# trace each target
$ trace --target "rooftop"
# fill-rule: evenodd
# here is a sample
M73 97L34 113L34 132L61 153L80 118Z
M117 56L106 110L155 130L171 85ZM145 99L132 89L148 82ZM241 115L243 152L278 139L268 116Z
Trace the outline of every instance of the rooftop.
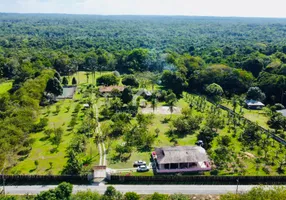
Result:
M113 90L119 90L121 93L125 88L125 86L101 86L100 85L99 90L101 93L104 92L111 92Z
M157 161L159 164L176 163L187 163L200 162L209 161L208 156L204 148L203 148L199 146L178 146L176 147L168 147L156 148L155 150L157 157Z
M245 101L248 106L265 106L262 102L254 100L247 100Z
M286 117L286 109L281 110L277 111L278 112L282 113L282 115Z

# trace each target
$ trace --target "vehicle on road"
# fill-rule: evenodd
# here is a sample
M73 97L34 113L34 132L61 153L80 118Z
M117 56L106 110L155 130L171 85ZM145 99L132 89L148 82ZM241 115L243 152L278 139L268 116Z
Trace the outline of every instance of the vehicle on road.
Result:
M146 165L142 165L137 168L137 172L145 172L149 171L149 169Z
M146 162L141 160L137 161L135 161L133 165L134 167L138 167L142 165L146 165Z

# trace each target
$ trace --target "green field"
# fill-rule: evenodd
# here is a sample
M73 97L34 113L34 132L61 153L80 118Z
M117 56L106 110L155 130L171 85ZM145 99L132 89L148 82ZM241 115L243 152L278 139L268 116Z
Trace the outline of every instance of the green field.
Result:
M83 121L85 113L82 109L78 112L77 124L72 130L68 126L72 118L73 111L77 105L82 106L91 95L85 92L87 85L86 72L80 72L73 77L80 77L80 81L77 92L72 100L61 100L55 104L41 108L41 118L45 117L48 118L48 125L45 129L63 128L64 132L61 142L57 149L47 137L43 131L38 133L32 133L30 137L34 139L31 152L26 156L18 156L18 164L9 171L12 174L60 174L66 164L66 150L74 136L78 134L77 132ZM239 140L243 129L242 125L238 125L234 128L232 124L227 125L228 118L226 111L220 109L219 116L223 118L225 124L223 128L217 130L218 136L214 138L211 148L208 151L210 158L214 156L213 152L221 146L220 139L224 136L229 136L231 140L229 147L227 148L231 155L227 164L224 168L218 170L218 174L223 175L277 175L278 160L284 155L275 155L280 147L278 143L269 139L271 143L267 148L267 156L265 156L265 150L257 146L250 148L243 145ZM149 132L155 135L155 130L159 129L160 131L154 142L153 147L157 147L179 145L195 145L199 132L206 123L206 119L211 112L213 105L209 102L205 101L205 107L204 111L200 111L196 108L192 108L191 112L193 116L201 116L203 120L200 126L200 130L195 131L191 134L180 136L168 134L173 120L181 116L181 114L164 115L159 113L154 112L152 122L148 127ZM152 176L153 172L140 173L128 171L132 167L135 160L145 160L149 165L151 151L138 151L134 148L129 159L123 162L114 159L116 145L124 143L122 137L115 139L106 139L105 144L107 151L107 163L109 168L116 169L128 169L119 173L125 175L131 174L136 176L143 175ZM85 151L81 156L85 158L89 156L93 158L92 162L89 167L99 164L99 156L98 147L93 137L88 139ZM267 128L267 118L262 111L251 111L243 109L245 117L262 126ZM190 103L187 98L180 98L175 105L181 109L189 107ZM101 110L105 107L106 98L100 98L95 102ZM193 94L189 94L192 99L198 101L201 97ZM225 106L232 108L230 103L223 102ZM157 106L165 106L166 102L160 102ZM96 73L96 77L100 77L100 73ZM88 83L93 83L90 77ZM38 166L34 165L37 160ZM154 88L158 89L161 87L157 86ZM207 171L206 175L211 174ZM102 124L107 121L101 121ZM141 112L141 107L138 111ZM58 107L58 114L56 111Z
M10 173L15 174L60 174L67 161L66 157L66 149L69 145L71 140L77 133L77 129L80 127L84 114L82 110L79 111L77 124L73 130L69 129L68 125L71 120L73 111L77 104L83 105L81 104L82 94L76 94L73 100L61 100L55 104L49 107L42 108L42 117L47 117L49 121L46 129L52 129L61 127L64 131L61 143L57 149L49 139L45 139L46 135L42 132L31 134L31 138L35 139L32 149L28 157L18 163L15 167L10 170ZM91 155L93 158L93 164L95 165L98 163L99 157L97 146L93 141L93 138L89 138L86 149L86 155ZM57 105L60 107L60 111L57 115L56 110ZM37 160L40 164L36 167L34 163ZM52 162L54 167L50 168L50 162ZM21 157L17 158L21 160Z
M233 127L226 126L222 129L217 130L219 135L213 140L211 149L208 150L208 153L212 153L216 149L220 147L219 141L221 137L226 135L231 138L231 142L228 148L231 152L231 157L226 167L219 170L218 174L223 175L278 175L277 168L278 167L277 158L281 159L284 155L280 153L276 159L275 156L276 152L279 147L279 143L269 138L271 145L267 147L267 160L264 156L264 150L256 147L252 149L243 145L239 140L241 134L243 130L240 126L237 126L235 133ZM171 137L167 134L171 123L163 123L164 119L170 119L170 115L164 115L156 114L156 110L155 112L154 119L149 127L149 131L155 134L155 129L159 127L160 133L154 144L154 147L173 146L174 144ZM137 160L144 160L149 162L151 152L143 152L133 151L129 160L125 162L112 162L112 157L115 152L113 150L117 144L122 144L122 139L113 141L108 155L110 167L115 169L132 168L133 162ZM197 131L193 134L184 136L176 139L178 145L195 145L199 131ZM267 119L263 114L258 111L249 111L245 110L245 115L253 120L260 120L260 125L265 125ZM210 111L203 112L199 112L193 109L193 115L202 115L204 119L201 125L201 127L206 123L205 118L209 115ZM181 108L187 107L189 105L181 98L177 104ZM221 109L221 116L227 120L227 112ZM140 174L152 175L152 173L133 173L127 172L127 174L137 175ZM213 105L207 101L207 108ZM173 115L173 120L181 115ZM269 164L270 162L274 162L274 164ZM208 175L209 171L204 174ZM194 97L197 95L191 95ZM265 135L263 138L267 138ZM258 163L257 159L260 160Z

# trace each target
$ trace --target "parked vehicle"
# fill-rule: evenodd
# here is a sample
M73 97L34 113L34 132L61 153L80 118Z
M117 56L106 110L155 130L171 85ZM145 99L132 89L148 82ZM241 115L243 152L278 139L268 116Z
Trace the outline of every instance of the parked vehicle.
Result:
M142 165L137 168L137 172L145 172L149 171L149 169L146 165Z
M142 165L146 165L146 162L141 160L137 161L135 161L133 165L134 167L138 167Z

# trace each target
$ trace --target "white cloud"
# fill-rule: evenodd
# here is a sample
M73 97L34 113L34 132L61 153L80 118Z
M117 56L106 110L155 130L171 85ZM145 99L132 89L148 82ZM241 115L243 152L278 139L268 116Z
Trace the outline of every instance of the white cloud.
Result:
M286 12L283 11L286 4L285 0L273 0L269 1L263 0L7 0L0 0L0 12L14 12L37 13L62 13L85 14L128 14L141 15L139 14L148 15L192 15L215 16L247 16L270 17L286 17Z

